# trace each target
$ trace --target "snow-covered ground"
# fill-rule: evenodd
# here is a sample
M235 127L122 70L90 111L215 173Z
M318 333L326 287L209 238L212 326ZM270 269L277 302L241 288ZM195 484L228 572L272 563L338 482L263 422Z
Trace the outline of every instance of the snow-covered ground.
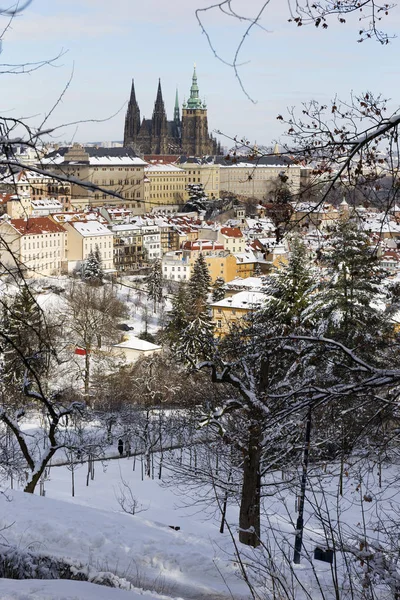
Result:
M36 580L38 579L26 580L0 579L0 592L2 600L171 600L171 598L164 595L160 595L141 590L133 591L127 591L105 587L86 582L63 580Z
M14 523L4 534L8 543L90 566L98 571L111 571L136 585L174 598L226 600L230 597L224 578L234 592L237 600L248 597L246 586L238 577L232 557L229 535L217 532L219 525L203 507L193 507L189 496L184 500L170 488L164 488L158 480L141 479L140 461L136 460L136 468L133 472L133 458L95 463L95 478L86 486L86 464L76 470L75 498L71 498L71 472L65 467L51 467L50 480L45 483L46 497L32 496L19 491L8 492L7 496L0 496L0 527ZM122 479L129 484L140 505L147 510L132 516L122 512L117 499ZM179 531L169 526L180 527Z

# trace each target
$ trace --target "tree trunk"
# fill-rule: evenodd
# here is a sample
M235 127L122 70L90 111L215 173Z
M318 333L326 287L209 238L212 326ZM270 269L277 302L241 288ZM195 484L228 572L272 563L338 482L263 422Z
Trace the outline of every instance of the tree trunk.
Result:
M86 348L85 361L84 382L84 390L85 398L88 403L89 398L90 380L90 359L89 350L87 346Z
M261 442L262 436L260 423L255 420L250 427L249 436L249 443L243 466L243 480L239 519L239 541L244 544L249 546L256 547L260 544L260 493L261 479L260 474Z

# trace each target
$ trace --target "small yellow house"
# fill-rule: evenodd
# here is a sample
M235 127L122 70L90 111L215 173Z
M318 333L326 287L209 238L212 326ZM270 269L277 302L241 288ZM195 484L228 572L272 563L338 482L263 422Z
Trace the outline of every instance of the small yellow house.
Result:
M215 335L219 337L226 335L230 331L231 327L250 312L256 310L262 306L266 299L266 295L260 292L244 291L232 296L211 304L212 315L212 319L215 329Z

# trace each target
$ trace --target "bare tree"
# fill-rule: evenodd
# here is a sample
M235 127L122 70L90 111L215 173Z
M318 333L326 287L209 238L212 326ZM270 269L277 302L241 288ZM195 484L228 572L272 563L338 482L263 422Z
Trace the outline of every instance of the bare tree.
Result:
M85 397L89 400L90 392L90 383L92 371L92 362L97 353L101 356L102 352L107 351L110 345L117 342L120 334L116 327L117 321L125 315L126 310L124 305L118 298L110 286L96 287L90 286L80 282L74 282L65 296L68 310L68 317L64 326L64 334L72 346L76 345L81 347L84 351L84 365L82 375Z

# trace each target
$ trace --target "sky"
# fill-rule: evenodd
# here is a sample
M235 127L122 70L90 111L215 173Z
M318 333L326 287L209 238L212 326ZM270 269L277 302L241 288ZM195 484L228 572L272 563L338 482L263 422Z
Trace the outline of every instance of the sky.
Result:
M395 37L386 47L373 40L357 44L359 24L357 15L349 18L344 26L332 18L326 31L312 26L298 27L289 22L287 0L271 0L262 19L262 28L253 29L244 42L241 55L240 77L250 100L241 89L233 69L216 58L196 20L195 9L215 3L208 0L33 0L23 13L13 20L3 37L0 71L2 75L1 114L8 117L24 117L32 127L39 126L54 106L72 76L69 86L49 117L45 126L59 126L80 121L77 125L61 127L53 135L54 142L122 141L125 115L132 77L135 81L136 94L142 117L151 118L159 77L168 118L172 120L176 86L181 103L188 97L194 63L196 63L200 94L207 101L209 130L223 132L218 137L224 146L231 147L230 137L246 138L252 143L267 145L283 138L285 126L275 118L279 114L287 115L287 107L301 108L302 103L313 99L325 104L337 95L344 99L367 90L387 97L394 111L400 103L400 67L398 61L400 38L400 6L395 7L381 25ZM230 62L247 26L245 21L240 22L214 9L204 13L204 24L215 50L223 60ZM60 59L33 72L20 75L6 74L4 65L54 59L61 53ZM232 6L246 16L256 15L264 0L232 0ZM8 4L9 0L0 0L0 8ZM1 17L3 28L8 20Z

